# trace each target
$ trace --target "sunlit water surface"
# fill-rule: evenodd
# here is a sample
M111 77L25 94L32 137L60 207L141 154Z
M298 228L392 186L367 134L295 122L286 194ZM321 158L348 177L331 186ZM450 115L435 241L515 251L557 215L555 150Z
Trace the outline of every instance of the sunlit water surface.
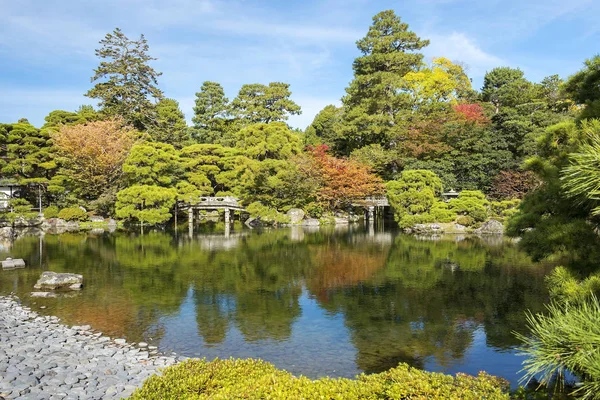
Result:
M206 358L252 357L265 359L297 375L351 377L361 372L380 372L403 362L432 371L477 373L480 369L518 383L522 359L514 348L519 344L512 332L525 332L524 311L542 311L548 298L543 279L551 266L533 263L515 244L498 237L483 238L450 236L426 239L379 228L371 229L355 226L315 230L296 228L250 231L237 226L227 236L217 228L212 232L195 234L152 232L143 235L128 233L70 234L22 237L12 244L0 244L0 257L25 258L27 269L0 272L0 294L17 293L25 304L44 314L56 315L69 324L88 324L108 335L158 346L161 351ZM31 298L29 294L42 270L84 274L85 286L81 292L52 299Z

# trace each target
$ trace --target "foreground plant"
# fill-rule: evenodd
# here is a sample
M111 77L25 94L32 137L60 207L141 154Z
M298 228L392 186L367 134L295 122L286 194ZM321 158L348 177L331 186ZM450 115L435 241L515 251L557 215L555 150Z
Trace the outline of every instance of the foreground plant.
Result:
M460 373L455 377L439 373L431 373L412 368L404 364L383 373L368 375L363 374L354 379L337 378L322 378L314 381L302 376L296 377L285 371L275 368L272 364L259 360L241 360L231 359L210 361L193 359L166 369L161 376L155 375L150 378L132 395L131 399L338 399L489 399L509 399L506 382L482 372L477 378Z
M594 295L579 303L563 305L555 302L548 306L548 314L529 314L526 319L531 331L530 336L516 335L524 343L521 354L528 356L524 363L525 379L530 380L534 378L538 379L541 385L551 385L556 382L564 382L566 373L570 372L581 378L581 385L575 393L580 394L583 399L600 399L600 303Z

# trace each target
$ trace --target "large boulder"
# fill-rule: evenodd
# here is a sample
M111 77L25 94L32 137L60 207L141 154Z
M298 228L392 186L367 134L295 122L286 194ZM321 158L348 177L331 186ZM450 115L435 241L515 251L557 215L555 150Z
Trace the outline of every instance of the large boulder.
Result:
M35 289L45 289L50 290L63 289L78 290L82 288L83 280L83 276L79 274L65 273L59 273L48 271L42 273L40 278L34 286Z
M291 224L297 224L301 222L304 218L305 216L305 212L301 209L297 208L293 208L289 210L288 210L287 214L290 219Z
M7 270L12 269L23 268L25 267L25 263L23 259L17 259L7 258L7 259L1 262L2 266L2 269L6 269Z
M477 234L503 234L504 232L504 225L499 221L492 219L482 224L482 226L474 231Z
M318 226L320 225L320 221L318 219L310 218L302 221L301 225L304 226Z

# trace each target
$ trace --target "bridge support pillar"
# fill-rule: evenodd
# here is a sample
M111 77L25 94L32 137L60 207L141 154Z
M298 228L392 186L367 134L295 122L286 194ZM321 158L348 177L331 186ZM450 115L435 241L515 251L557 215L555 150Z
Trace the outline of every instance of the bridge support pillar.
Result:
M227 208L224 209L225 224L228 225L229 225L230 221L230 210Z
M188 227L190 238L193 234L193 232L194 226L193 228L194 222L194 212L193 207L189 207L188 210Z
M373 206L369 206L368 209L368 219L369 223L373 223L374 221L374 217L375 207Z

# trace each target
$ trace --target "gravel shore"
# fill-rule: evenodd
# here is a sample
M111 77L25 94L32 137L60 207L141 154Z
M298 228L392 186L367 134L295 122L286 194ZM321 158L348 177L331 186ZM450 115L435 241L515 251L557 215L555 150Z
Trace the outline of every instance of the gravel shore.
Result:
M150 376L159 369L176 363L179 358L158 355L156 349L143 343L136 345L129 344L123 339L112 339L92 330L90 326L76 326L70 327L63 325L57 317L42 316L19 304L17 297L0 296L0 399L115 399L126 398Z

